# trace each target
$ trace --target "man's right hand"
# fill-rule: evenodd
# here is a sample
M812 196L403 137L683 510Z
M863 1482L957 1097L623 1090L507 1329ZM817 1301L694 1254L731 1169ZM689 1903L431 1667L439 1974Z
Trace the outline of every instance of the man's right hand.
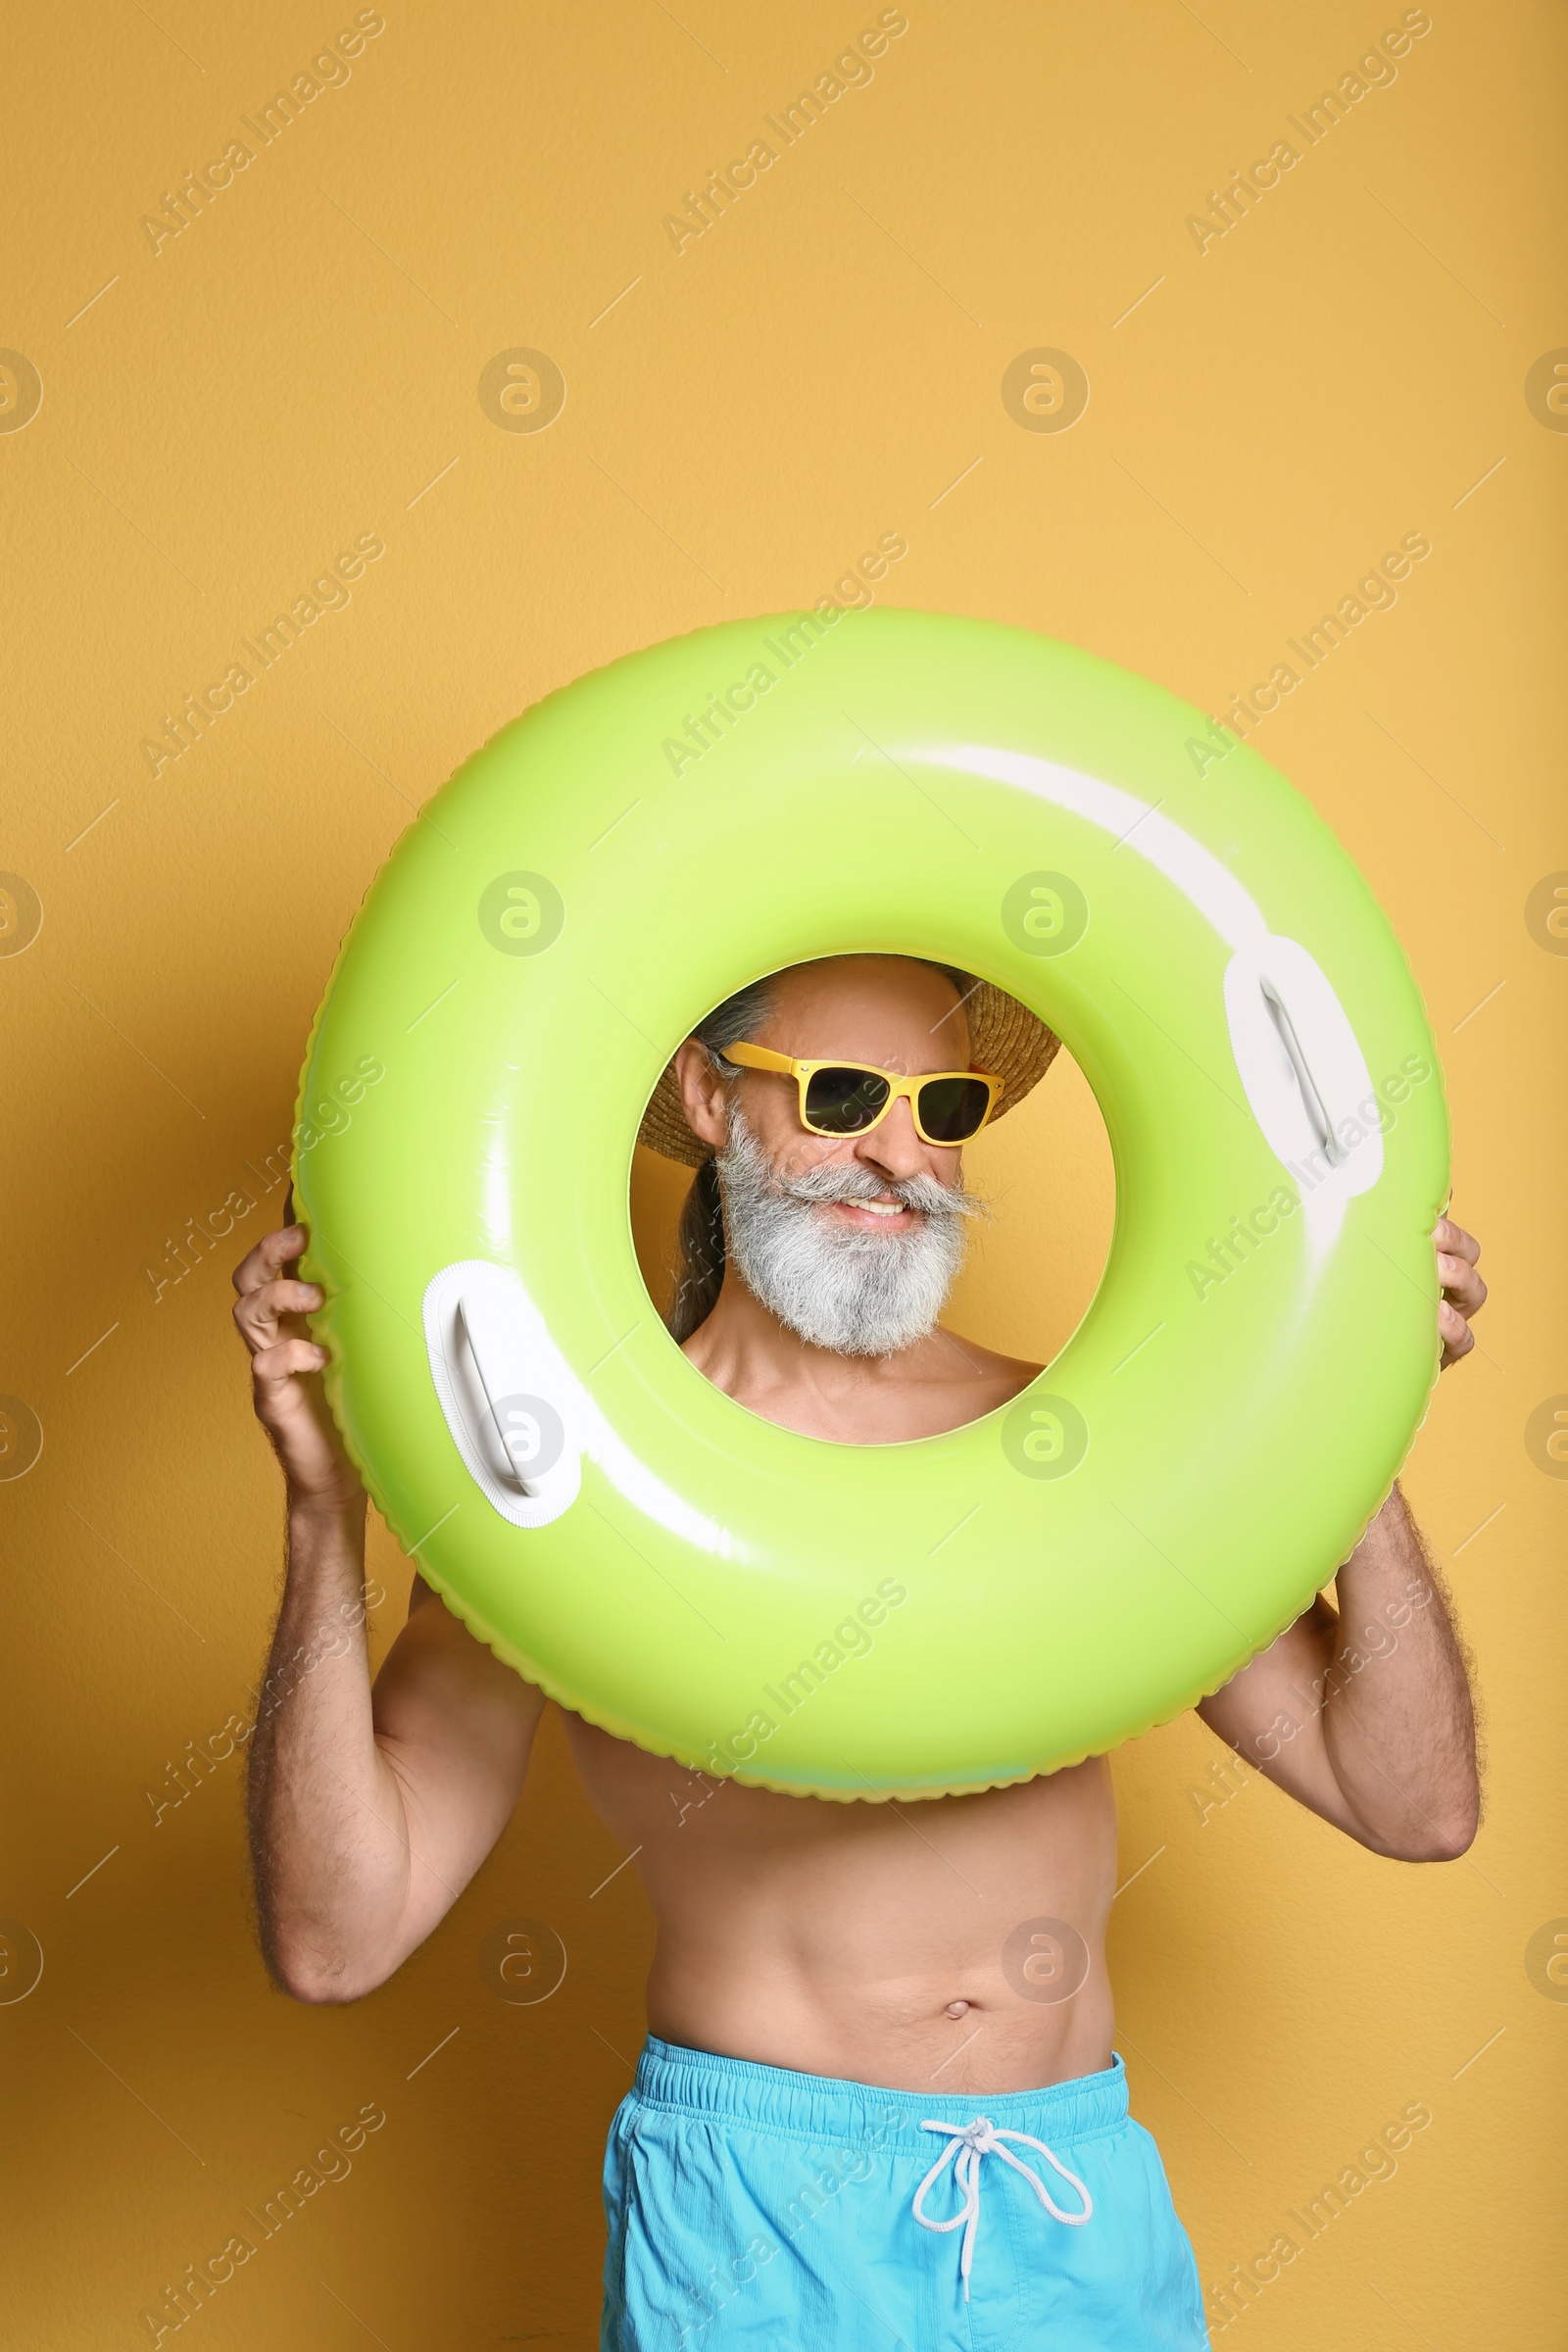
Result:
M323 1303L320 1290L290 1275L308 1236L294 1224L263 1237L234 1273L235 1320L253 1358L255 1409L283 1467L289 1493L285 1587L250 1751L249 1811L263 1949L274 1981L303 2001L350 2001L385 1981L431 1931L495 1846L519 1794L545 1695L504 1663L416 1576L410 1615L371 1685L364 1601L365 1492L326 1409L320 1374L328 1354L307 1336L301 1318Z
M304 1251L308 1238L304 1227L293 1225L263 1236L231 1277L238 1297L232 1315L252 1357L254 1406L284 1471L291 1502L343 1511L363 1498L363 1483L346 1453L327 1406L320 1376L329 1354L307 1336L301 1318L324 1302L319 1287L287 1277L283 1270Z

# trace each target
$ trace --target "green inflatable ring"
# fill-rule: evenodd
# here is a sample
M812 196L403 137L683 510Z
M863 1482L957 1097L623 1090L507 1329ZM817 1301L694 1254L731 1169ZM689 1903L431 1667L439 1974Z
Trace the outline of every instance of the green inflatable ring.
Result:
M1424 1413L1438 1365L1433 1223L1447 1195L1447 1122L1434 1046L1406 960L1358 873L1304 801L1247 748L1152 684L1019 628L906 611L817 612L715 626L627 657L546 698L473 755L403 836L370 890L334 968L304 1069L293 1169L332 1410L378 1509L445 1601L518 1673L608 1732L714 1775L837 1799L931 1796L1012 1783L1104 1751L1216 1690L1311 1601L1381 1505ZM867 1448L807 1439L749 1414L688 1364L652 1305L633 1251L627 1184L640 1114L673 1048L717 1001L768 970L852 950L955 961L1014 994L1061 1034L1100 1101L1117 1169L1115 1235L1096 1298L1065 1349L1011 1406L937 1439Z

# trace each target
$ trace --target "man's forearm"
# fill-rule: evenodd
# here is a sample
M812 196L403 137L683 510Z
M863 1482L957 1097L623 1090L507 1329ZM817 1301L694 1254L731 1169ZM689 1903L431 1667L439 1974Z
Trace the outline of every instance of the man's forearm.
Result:
M290 1502L285 1589L251 1746L248 1789L251 1838L264 1949L271 1972L295 1996L316 2001L352 1998L387 1974L383 1961L407 1902L408 1863L401 1791L374 1740L364 1595L364 1497L344 1508Z
M1419 1853L1431 1858L1463 1851L1475 1834L1479 1805L1473 1710L1465 1666L1440 1582L1397 1487L1338 1576L1339 1623L1311 1695L1321 1705L1323 1747L1345 1798L1376 1842L1396 1853Z

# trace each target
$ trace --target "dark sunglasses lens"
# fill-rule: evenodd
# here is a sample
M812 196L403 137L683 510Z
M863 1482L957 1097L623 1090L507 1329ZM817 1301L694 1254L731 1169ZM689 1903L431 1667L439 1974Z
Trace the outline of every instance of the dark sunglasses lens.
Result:
M956 1076L939 1078L920 1088L918 1099L920 1121L927 1135L941 1144L958 1144L974 1136L984 1121L990 1099L989 1089L977 1079Z
M806 1105L808 1121L819 1131L836 1135L857 1133L869 1126L886 1103L890 1090L887 1081L876 1073L850 1067L825 1067L812 1073L807 1088Z

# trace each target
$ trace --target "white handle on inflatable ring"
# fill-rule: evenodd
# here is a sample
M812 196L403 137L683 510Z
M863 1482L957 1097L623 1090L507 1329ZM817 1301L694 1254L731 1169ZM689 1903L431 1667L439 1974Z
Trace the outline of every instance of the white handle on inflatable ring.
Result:
M424 1302L425 1336L432 1376L448 1426L467 1470L495 1509L516 1526L539 1527L560 1516L575 1500L580 1487L580 1462L557 1367L531 1339L526 1321L519 1315L514 1277L482 1261L466 1261L448 1267L429 1284Z
M1333 1126L1303 1052L1289 1010L1273 981L1264 975L1260 983L1264 999L1291 1062L1301 1099L1321 1150L1329 1163L1337 1163L1346 1157L1346 1152L1335 1134Z
M1321 1248L1337 1234L1347 1201L1377 1184L1384 1166L1380 1103L1352 1027L1328 977L1300 943L1274 934L1237 952L1226 969L1224 991L1232 1047L1248 1102L1271 1150L1278 1155L1302 1201L1306 1227Z
M521 1398L506 1376L504 1332L499 1331L483 1298L460 1297L457 1309L458 1338L466 1344L467 1354L488 1409L475 1432L490 1461L492 1472L523 1494L536 1497L543 1483L540 1472L548 1439L539 1413ZM499 1441L499 1456L495 1451L491 1440Z

